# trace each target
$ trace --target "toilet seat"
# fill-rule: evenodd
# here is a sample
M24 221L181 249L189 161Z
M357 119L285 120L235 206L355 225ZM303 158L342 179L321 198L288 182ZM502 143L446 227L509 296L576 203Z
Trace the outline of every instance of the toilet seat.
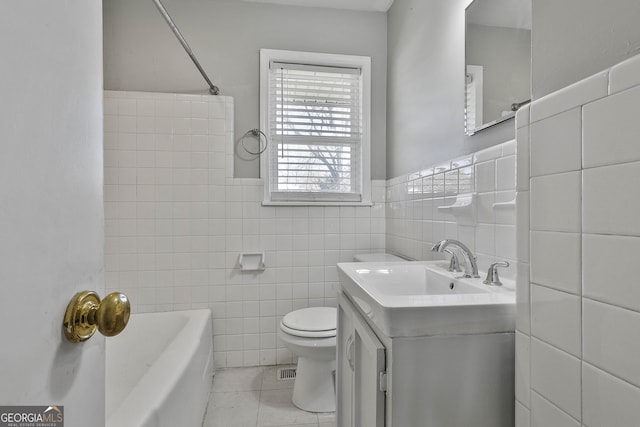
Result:
M281 322L280 326L282 330L290 335L307 338L323 338L334 337L336 334L336 326L337 310L332 307L311 307L291 312L284 316Z

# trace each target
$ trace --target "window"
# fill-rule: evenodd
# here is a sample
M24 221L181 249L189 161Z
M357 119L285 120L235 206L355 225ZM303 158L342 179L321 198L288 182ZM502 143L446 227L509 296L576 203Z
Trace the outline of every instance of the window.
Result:
M466 97L465 120L465 127L467 135L472 135L483 123L483 66L467 65L466 80Z
M364 57L262 49L261 54L261 129L267 134L268 146L261 158L261 175L265 180L265 204L370 204L370 151L369 132L370 90L370 58Z

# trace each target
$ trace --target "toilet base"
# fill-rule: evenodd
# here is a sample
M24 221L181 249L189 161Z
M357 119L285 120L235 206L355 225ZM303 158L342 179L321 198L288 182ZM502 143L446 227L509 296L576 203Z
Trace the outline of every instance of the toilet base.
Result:
M336 400L334 374L335 370L335 360L314 360L300 356L298 359L296 375L293 392L292 401L295 406L303 410L310 412L334 412L336 409Z

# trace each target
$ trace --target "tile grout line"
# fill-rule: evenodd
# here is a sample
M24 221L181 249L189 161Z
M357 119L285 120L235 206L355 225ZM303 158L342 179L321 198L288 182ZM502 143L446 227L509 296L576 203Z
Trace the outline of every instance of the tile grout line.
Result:
M260 411L262 404L262 393L264 384L264 380L266 369L265 367L261 367L260 380L260 388L258 392L258 404L256 416L256 421L255 426L258 427L258 425L260 418Z

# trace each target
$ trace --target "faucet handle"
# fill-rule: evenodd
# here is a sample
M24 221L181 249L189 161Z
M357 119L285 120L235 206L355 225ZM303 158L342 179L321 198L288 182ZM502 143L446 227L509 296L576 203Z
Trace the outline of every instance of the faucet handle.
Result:
M502 282L500 280L498 272L498 267L509 267L509 263L505 261L501 262L492 263L489 267L486 278L483 282L483 284L494 286L502 286Z

